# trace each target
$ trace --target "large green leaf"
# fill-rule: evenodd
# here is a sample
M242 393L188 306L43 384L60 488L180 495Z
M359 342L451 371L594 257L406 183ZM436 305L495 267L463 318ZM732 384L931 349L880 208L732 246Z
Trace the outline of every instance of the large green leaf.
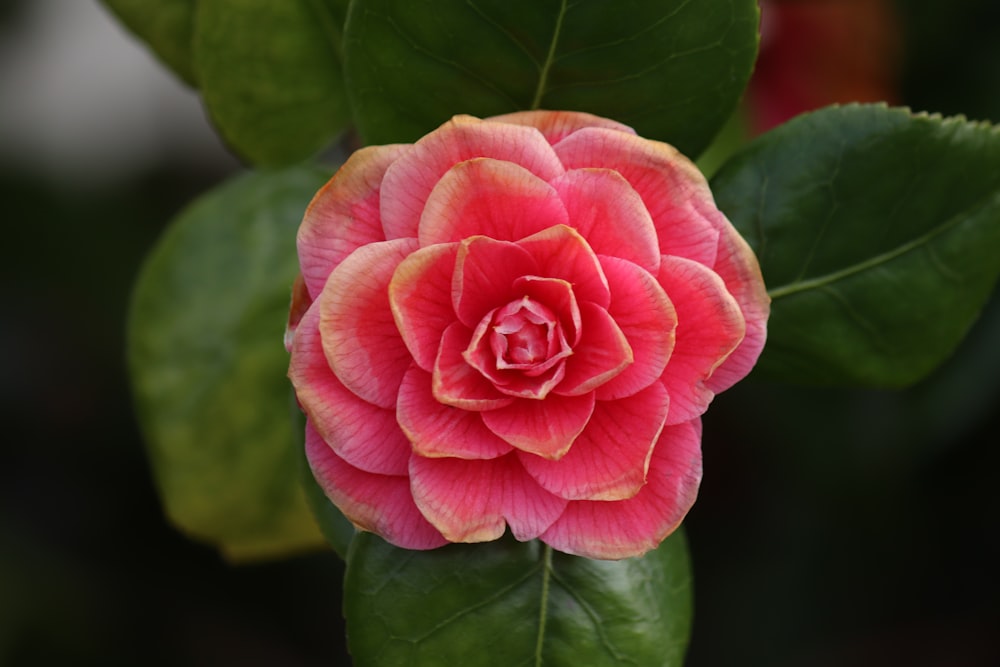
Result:
M146 262L134 293L129 325L129 362L137 408L150 453L154 475L170 520L193 537L216 544L229 558L240 559L276 556L322 543L301 489L298 462L302 433L289 412L288 359L282 341L292 284L298 269L294 244L297 226L312 195L328 178L328 170L302 167L285 171L244 175L201 197L175 220Z
M719 204L756 251L773 301L768 343L757 368L763 375L787 381L870 386L900 386L916 381L948 357L978 314L1000 274L1000 132L985 124L911 113L882 106L833 107L801 117L759 138L725 165L712 182Z
M226 141L249 162L264 165L285 165L307 158L325 147L346 126L350 116L340 63L340 34L344 0L198 0L193 44L196 70L208 111Z
M192 85L196 85L196 77L192 60L192 37L196 0L102 0L132 32L149 44L158 57L182 79Z
M360 132L368 143L411 142L458 112L484 116L534 108L584 110L628 123L644 136L669 141L691 156L701 152L733 111L748 79L756 55L758 11L755 0L637 0L614 2L603 0L528 0L486 3L457 0L353 0L345 29L345 73Z
M527 665L562 667L624 665L669 667L682 665L691 626L691 574L685 540L679 532L644 557L615 561L598 561L556 553L537 542L519 543L510 538L486 544L455 545L424 552L399 550L369 533L360 533L352 543L345 580L344 604L350 649L357 667L469 665L480 667Z

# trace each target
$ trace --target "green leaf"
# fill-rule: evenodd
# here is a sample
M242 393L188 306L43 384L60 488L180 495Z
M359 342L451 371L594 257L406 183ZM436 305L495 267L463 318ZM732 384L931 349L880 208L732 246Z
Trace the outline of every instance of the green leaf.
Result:
M632 0L627 2L540 0L485 3L456 0L353 0L345 30L345 74L360 133L368 143L413 141L457 113L485 116L535 108L587 111L631 124L641 135L667 141L692 156L701 152L732 113L750 75L757 48L758 9L755 0Z
M279 556L323 543L301 492L298 462L302 436L289 411L288 359L282 343L292 284L298 270L295 249L295 232L310 198L329 176L328 170L302 167L278 172L246 174L199 198L174 221L143 267L133 296L129 326L129 363L137 409L149 449L154 475L169 518L190 536L215 544L231 559L252 559Z
M681 666L691 627L691 575L686 543L681 532L669 537L658 549L642 557L616 561L597 561L558 553L536 541L520 543L508 537L488 544L454 545L423 553L395 548L370 533L359 533L352 544L345 579L344 605L350 649L357 667L466 665L509 667L520 665L544 665L548 667L600 667L604 665Z
M129 29L148 44L157 56L183 80L191 85L197 85L192 58L192 37L196 0L102 0Z
M350 114L343 82L339 53L343 0L198 0L193 43L196 69L207 109L224 138L234 150L255 165L286 165L315 155L346 127Z
M984 124L910 113L902 109L858 105L825 109L799 118L759 138L725 165L712 182L718 203L756 251L773 301L768 342L757 368L762 375L783 381L869 386L902 386L920 379L948 357L982 309L1000 273L1000 131Z

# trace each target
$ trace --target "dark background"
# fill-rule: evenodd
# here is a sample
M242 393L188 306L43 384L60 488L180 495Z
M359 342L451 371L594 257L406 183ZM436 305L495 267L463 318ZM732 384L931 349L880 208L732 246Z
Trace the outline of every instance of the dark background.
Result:
M265 565L230 567L210 548L187 540L164 522L131 409L124 367L124 317L132 280L156 237L182 206L239 168L204 123L196 100L150 59L93 0L2 0L0 12L0 408L5 432L0 450L0 665L346 665L339 595L340 562L326 553ZM705 479L699 501L686 524L695 566L696 615L688 667L741 665L985 667L1000 664L1000 501L996 481L1000 465L1000 302L995 298L954 359L925 381L903 393L779 387L750 380L718 398L705 421ZM898 101L919 109L1000 122L1000 5L990 0L900 2L892 32L901 40L892 93ZM153 80L158 92L135 95L140 83ZM88 59L95 42L109 53Z

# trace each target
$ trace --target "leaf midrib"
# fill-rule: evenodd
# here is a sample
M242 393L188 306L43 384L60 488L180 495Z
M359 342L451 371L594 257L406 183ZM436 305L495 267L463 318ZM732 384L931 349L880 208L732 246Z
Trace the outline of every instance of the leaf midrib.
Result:
M552 571L553 549L547 544L543 544L542 585L539 607L539 615L538 632L536 640L534 667L541 667L543 663L542 657L548 611L547 608Z
M792 283L768 290L768 294L772 301L802 292L822 288L862 272L888 263L914 250L922 248L938 237L952 230L974 214L992 203L1000 203L1000 192L993 192L978 201L975 205L957 213L940 225L910 241L888 251L876 255L868 259L817 277Z
M563 24L564 19L567 11L567 0L562 0L547 54L545 60L540 69L539 79L533 99L530 106L530 110L536 110L540 108L542 98L546 91L549 72L555 60L555 55Z

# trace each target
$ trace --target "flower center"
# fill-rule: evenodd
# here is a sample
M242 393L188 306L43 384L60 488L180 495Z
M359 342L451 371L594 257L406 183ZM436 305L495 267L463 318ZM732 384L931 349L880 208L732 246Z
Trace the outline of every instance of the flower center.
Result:
M525 296L488 314L479 325L464 355L467 361L504 393L529 398L543 399L565 376L565 359L573 354L558 317L543 303Z
M490 347L496 359L496 369L501 370L512 369L521 370L525 375L535 376L547 370L558 361L571 353L559 322L548 307L525 296L520 300L509 304L495 313L490 338Z

